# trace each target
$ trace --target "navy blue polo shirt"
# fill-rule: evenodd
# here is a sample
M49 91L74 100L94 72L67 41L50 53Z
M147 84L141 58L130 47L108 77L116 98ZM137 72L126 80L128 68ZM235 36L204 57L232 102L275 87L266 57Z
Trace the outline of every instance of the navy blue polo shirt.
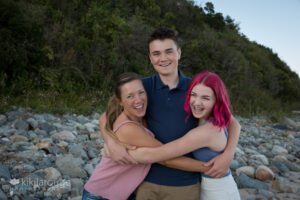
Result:
M197 120L191 117L186 121L187 114L183 108L186 93L190 79L179 72L179 82L176 88L170 90L169 87L162 82L158 74L144 78L143 83L148 95L148 106L146 116L148 127L154 134L156 139L157 139L163 143L167 143L181 137L197 125ZM199 173L188 172L166 167L159 164L153 164L145 180L152 183L171 186L183 186L195 184L199 181ZM192 157L192 153L186 156Z

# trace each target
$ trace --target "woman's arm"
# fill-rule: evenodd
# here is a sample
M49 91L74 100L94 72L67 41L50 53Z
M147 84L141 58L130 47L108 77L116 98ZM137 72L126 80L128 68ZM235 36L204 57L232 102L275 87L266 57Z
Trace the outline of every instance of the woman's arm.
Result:
M139 147L158 147L162 145L159 141L146 132L144 128L140 127L133 123L129 123L124 125L115 133L117 134L120 141L130 145L133 145ZM210 167L205 167L203 162L191 158L185 157L179 157L177 158L176 158L159 162L159 163L168 167L169 167L186 171L200 172L204 172L208 170Z
M108 150L111 158L116 162L120 164L137 164L137 163L128 153L126 148L121 144L113 138L108 134L105 128L106 120L106 116L104 112L99 118L100 134L104 140Z

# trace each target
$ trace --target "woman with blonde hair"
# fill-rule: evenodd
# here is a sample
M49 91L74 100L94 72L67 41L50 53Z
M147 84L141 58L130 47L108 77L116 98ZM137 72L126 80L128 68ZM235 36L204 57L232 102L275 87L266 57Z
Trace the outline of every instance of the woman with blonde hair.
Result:
M117 81L113 97L110 100L107 107L105 129L114 139L125 145L132 145L138 147L157 147L162 145L159 141L154 138L152 133L146 128L146 123L143 117L145 116L148 101L147 99L147 95L139 76L133 73L125 73L120 76ZM130 195L139 185L144 179L150 168L150 164L119 164L109 157L103 155L102 159L85 185L82 200L89 200L91 199L96 200L106 199L115 200L123 200L128 199ZM187 171L202 172L208 170L208 167L204 167L203 162L198 161L187 157L181 157L161 162L159 163L173 168Z

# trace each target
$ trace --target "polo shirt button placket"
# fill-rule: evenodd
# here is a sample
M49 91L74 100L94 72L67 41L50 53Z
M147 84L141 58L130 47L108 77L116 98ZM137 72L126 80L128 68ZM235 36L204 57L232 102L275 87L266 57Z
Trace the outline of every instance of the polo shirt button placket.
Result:
M171 105L171 91L169 91L167 95L167 106L170 107Z

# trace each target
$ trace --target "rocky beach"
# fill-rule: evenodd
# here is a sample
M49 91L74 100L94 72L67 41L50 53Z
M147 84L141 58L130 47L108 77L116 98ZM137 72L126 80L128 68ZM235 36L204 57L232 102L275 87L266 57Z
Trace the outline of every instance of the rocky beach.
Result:
M84 184L101 158L101 151L104 142L100 137L98 124L99 112L87 116L72 114L57 115L36 113L30 109L16 108L8 112L0 114L0 200L35 200L39 199L54 200L80 200ZM241 135L234 159L231 164L232 173L238 185L241 196L243 200L266 199L300 199L300 117L286 118L280 123L273 123L268 117L261 117L245 118L237 117L242 126Z

